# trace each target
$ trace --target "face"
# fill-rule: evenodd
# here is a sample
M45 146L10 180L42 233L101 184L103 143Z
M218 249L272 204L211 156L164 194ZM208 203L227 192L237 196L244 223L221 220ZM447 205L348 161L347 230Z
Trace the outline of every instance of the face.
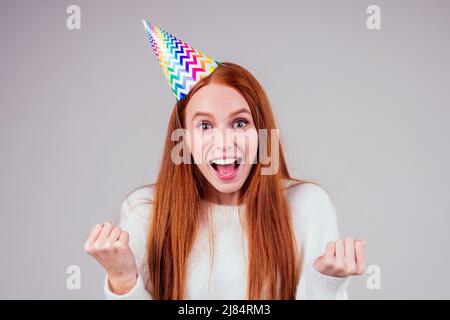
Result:
M185 111L185 124L190 137L187 141L195 163L201 172L218 193L228 194L238 192L246 180L256 159L258 147L258 135L250 109L245 99L238 91L231 87L222 84L210 83L197 91L190 100Z

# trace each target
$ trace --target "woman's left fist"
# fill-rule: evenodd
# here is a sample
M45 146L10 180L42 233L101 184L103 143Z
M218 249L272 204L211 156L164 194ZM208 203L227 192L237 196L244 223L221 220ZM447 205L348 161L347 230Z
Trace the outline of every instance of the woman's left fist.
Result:
M336 241L330 241L328 244L324 254L315 260L313 265L316 270L325 275L337 277L346 277L352 275L362 275L365 271L365 240L356 240L352 238L347 238L343 239L339 239Z

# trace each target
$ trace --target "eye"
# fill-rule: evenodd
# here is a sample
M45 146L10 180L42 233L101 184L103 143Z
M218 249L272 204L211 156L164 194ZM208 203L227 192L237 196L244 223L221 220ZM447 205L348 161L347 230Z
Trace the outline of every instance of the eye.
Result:
M244 119L239 119L235 121L233 125L233 128L240 129L244 128L248 123L248 121Z
M206 130L211 128L211 125L207 122L204 121L200 122L197 126L197 128L200 128L202 130Z

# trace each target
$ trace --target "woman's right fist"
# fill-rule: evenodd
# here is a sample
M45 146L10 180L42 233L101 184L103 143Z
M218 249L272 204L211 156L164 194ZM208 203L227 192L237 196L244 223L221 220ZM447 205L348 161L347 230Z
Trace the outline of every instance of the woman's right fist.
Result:
M129 244L129 237L128 232L122 231L120 227L115 227L112 223L108 222L104 224L96 224L92 229L84 246L84 250L93 257L106 269L111 289L115 294L124 294L130 291L135 285L137 278L137 270L135 258Z

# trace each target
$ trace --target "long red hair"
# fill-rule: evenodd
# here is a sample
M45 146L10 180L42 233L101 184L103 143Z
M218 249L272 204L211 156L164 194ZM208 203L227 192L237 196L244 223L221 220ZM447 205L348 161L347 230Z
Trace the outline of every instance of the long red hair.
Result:
M267 129L267 154L271 154L272 136L271 129L276 129L276 124L268 98L262 87L250 72L238 65L224 61L213 73L200 80L183 99L175 104L169 121L162 159L157 180L153 185L155 189L147 242L147 253L149 277L147 287L154 299L185 299L186 272L188 256L193 245L204 210L203 201L212 187L204 177L191 158L191 163L174 164L171 158L171 152L178 141L172 141L171 136L174 130L184 128L184 111L191 97L202 87L212 82L224 84L234 88L244 97L250 108L257 129ZM240 191L239 201L245 203L245 230L248 243L248 271L247 294L248 299L295 299L296 290L300 275L301 255L297 247L291 221L291 215L283 185L283 179L293 180L298 184L308 181L292 178L289 174L281 144L278 144L279 152L279 169L275 174L267 175L260 174L263 165L258 161L254 164L246 181Z

